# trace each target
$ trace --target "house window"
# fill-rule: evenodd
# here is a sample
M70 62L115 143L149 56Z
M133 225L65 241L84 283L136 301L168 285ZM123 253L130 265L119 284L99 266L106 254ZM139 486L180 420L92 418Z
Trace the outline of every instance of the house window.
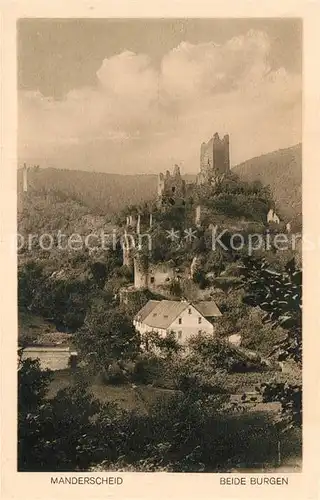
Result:
M157 313L153 313L153 317L157 316Z
M178 331L178 337L177 335L178 339L181 339L182 335L182 331Z
M168 315L164 315L164 318L168 318Z
M153 277L150 278L150 283L153 284L154 284L155 280L155 278Z
M178 323L181 324L182 324L182 318L179 318Z
M200 317L198 317L198 324L201 324L202 320L202 318Z
M202 332L202 330L198 330L198 334L201 334Z
M193 313L192 312L191 308L189 308L188 311L189 314Z

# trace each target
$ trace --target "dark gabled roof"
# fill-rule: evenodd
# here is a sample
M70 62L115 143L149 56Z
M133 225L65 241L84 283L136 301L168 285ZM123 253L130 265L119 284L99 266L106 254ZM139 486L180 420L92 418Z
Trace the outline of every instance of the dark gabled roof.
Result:
M192 304L205 318L210 317L217 317L222 316L222 314L219 309L215 302L213 300L211 301L205 301L193 302Z
M156 328L167 329L172 323L188 306L188 302L184 301L178 301L162 300L149 314L144 321L145 324L152 328Z
M161 301L153 300L149 300L139 311L136 315L135 314L134 320L139 322L143 322L147 317L160 302Z
M212 317L218 317L222 315L214 301L202 301L191 303L185 300L178 301L168 300L163 300L159 301L151 300L135 315L134 320L136 321L145 323L149 327L154 328L167 329L180 314L190 305L194 306L197 311L205 318Z

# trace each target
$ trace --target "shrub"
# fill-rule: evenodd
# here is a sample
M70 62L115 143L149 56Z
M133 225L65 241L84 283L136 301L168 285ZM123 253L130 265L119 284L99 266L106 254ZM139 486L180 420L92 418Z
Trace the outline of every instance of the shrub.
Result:
M107 371L105 373L104 379L106 383L116 384L120 384L126 381L126 377L123 371L117 362L114 362L109 366Z
M182 347L179 343L176 338L176 334L172 331L167 333L165 337L160 336L158 332L154 331L147 333L144 338L144 341L147 351L154 353L163 358L171 357L181 351L182 351Z
M282 327L284 334L281 339L275 342L272 354L277 356L278 361L293 361L299 371L302 367L302 270L297 268L294 259L286 264L284 272L278 272L270 268L269 263L263 259L246 258L242 269L244 286L246 293L245 299L246 303L254 307L259 306L264 313L263 321L269 324L274 328ZM295 426L300 427L302 423L302 387L301 383L297 385L281 384L262 385L261 390L265 401L278 401L282 404L283 423L287 426Z
M156 382L161 376L162 370L161 361L158 357L151 353L143 353L138 355L131 376L133 381L144 384L151 384Z

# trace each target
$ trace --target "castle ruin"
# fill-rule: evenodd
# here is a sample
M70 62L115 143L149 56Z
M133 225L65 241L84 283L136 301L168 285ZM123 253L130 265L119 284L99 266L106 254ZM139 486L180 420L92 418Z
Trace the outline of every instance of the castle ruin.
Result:
M148 288L148 276L149 264L147 255L142 254L137 252L134 258L134 288L138 290L143 290Z
M168 170L167 170L165 175L162 173L159 174L158 181L158 207L161 208L165 202L167 202L172 205L181 204L183 205L184 203L186 192L186 184L181 175L179 166L175 164L174 169L172 176Z
M171 281L176 278L176 270L171 263L160 262L156 264L150 263L147 254L137 250L132 249L130 246L124 247L123 256L123 264L130 268L134 274L134 282L130 289L135 290L156 290L160 288L166 288Z
M222 140L219 138L219 134L215 133L213 137L206 143L204 141L201 145L200 154L200 171L197 177L197 184L212 184L217 178L222 176L230 171L229 141L229 135L225 135Z

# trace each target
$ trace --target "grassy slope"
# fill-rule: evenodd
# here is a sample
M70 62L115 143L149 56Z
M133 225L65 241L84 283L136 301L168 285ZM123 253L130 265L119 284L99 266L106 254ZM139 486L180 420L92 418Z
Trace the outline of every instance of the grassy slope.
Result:
M159 397L170 395L175 391L144 385L139 385L135 390L128 384L120 384L114 385L101 383L97 380L92 380L89 390L98 399L102 402L113 402L118 404L121 408L129 410L136 410L143 413L145 412L144 401L148 404L153 403ZM72 385L74 381L72 373L68 370L54 371L54 377L50 385L48 396L50 398L55 396L58 391Z
M136 409L143 412L144 408L143 399L148 404L152 403L159 397L171 396L175 391L171 389L148 385L139 384L135 390L128 384L105 384L98 380L93 379L90 384L90 390L96 398L103 402L114 402L127 409ZM225 388L229 393L234 395L233 400L239 402L244 392L255 392L256 386L263 382L273 379L275 375L272 371L268 373L259 373L227 374L225 377ZM73 384L74 380L73 374L68 370L54 371L54 378L50 386L49 397L54 397L59 390ZM251 403L247 403L248 410L277 412L280 406L276 403L262 403L259 396L256 401ZM286 378L278 374L278 381Z

